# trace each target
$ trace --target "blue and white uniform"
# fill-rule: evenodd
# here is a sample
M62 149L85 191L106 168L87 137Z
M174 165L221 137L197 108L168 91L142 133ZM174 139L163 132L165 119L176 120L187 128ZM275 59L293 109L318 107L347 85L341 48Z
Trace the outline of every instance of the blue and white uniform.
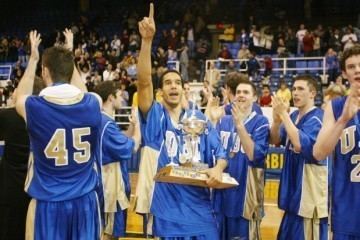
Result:
M27 234L30 239L98 239L100 235L100 218L97 195L94 190L98 182L98 175L96 167L96 154L98 150L99 132L101 117L99 102L93 94L84 94L74 86L67 84L63 84L46 88L40 93L41 97L29 96L25 102L26 114L26 119L30 140L31 152L27 179L25 185L25 190L33 199L30 204L27 219Z
M211 203L210 192L208 188L160 182L153 182L153 177L158 170L170 163L171 159L175 163L179 164L179 158L183 155L188 155L190 146L184 142L186 137L183 131L176 122L172 121L168 112L161 104L154 102L146 116L141 118L142 145L140 170L139 171L139 181L142 185L137 187L137 201L136 212L146 213L149 210L154 217L153 222L153 234L162 239L189 239L187 238L196 239L218 240L218 231ZM226 153L221 144L220 138L217 132L208 121L205 132L200 135L198 144L199 150L196 154L202 162L208 164L211 168L214 164L214 160L222 159L226 159ZM201 119L206 120L205 116L199 111L195 111L196 116ZM180 119L185 115L192 113L182 111Z
M285 156L284 165L281 173L278 200L279 208L285 211L278 235L278 239L291 239L292 236L297 236L297 239L327 239L328 194L328 160L317 161L312 157L313 147L322 125L323 112L321 109L314 107L305 114L298 120L299 111L294 111L290 116L292 121L298 130L301 147L301 152L296 152L292 144L288 138L284 126L281 127L280 132L281 144L285 146Z
M99 158L101 166L101 179L103 191L100 195L103 197L103 203L102 210L104 213L104 232L113 236L114 237L121 237L125 236L126 230L126 221L127 213L126 209L129 207L130 191L131 191L127 164L130 159L131 161L134 144L134 140L124 135L111 116L104 112L103 111L100 131L101 135L100 142L100 149Z
M341 136L335 148L333 165L332 192L332 211L331 216L333 236L335 240L360 240L360 217L359 219L360 211L360 154L359 150L360 144L360 128L359 123L360 116L359 111L347 124L343 131ZM341 116L346 99L346 96L332 101L332 106L334 117L336 120Z
M241 140L236 132L236 128L231 115L224 116L218 123L217 128L221 135L222 143L228 154L228 166L226 171L239 182L239 186L223 190L216 190L221 194L220 206L216 202L217 210L224 216L223 231L223 235L224 239L232 239L237 237L240 239L256 239L259 235L260 229L258 225L263 215L264 185L264 174L265 160L268 149L269 125L267 118L253 111L244 122L244 126L254 142L254 159L250 161L241 144Z

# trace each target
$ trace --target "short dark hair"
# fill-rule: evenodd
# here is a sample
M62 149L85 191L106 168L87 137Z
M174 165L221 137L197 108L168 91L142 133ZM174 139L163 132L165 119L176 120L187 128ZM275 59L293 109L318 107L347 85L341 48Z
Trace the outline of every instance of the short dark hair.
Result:
M309 86L310 89L317 91L318 87L318 85L316 80L313 76L309 75L300 75L294 78L294 82L299 81L299 80L306 81L308 86Z
M101 98L103 102L106 102L109 96L112 95L116 98L116 94L119 89L120 86L119 83L112 81L106 81L100 83L95 87L94 92L98 94Z
M174 73L178 74L181 80L182 84L183 87L184 82L181 75L178 71L173 69L169 69L169 70L164 71L160 77L159 80L159 88L162 89L163 85L163 81L166 74L170 73Z
M33 87L33 91L32 95L39 95L39 93L40 93L42 89L46 87L44 82L43 79L37 76L36 75L34 80Z
M233 95L235 95L237 86L241 83L242 84L247 84L251 86L253 90L254 95L257 95L257 92L256 87L249 79L247 75L237 72L229 72L225 77L225 84L230 90Z
M345 63L347 59L353 56L360 55L360 44L356 44L351 47L346 49L345 49L341 56L340 60L340 64L341 70L345 71L346 70L346 66Z
M72 52L62 47L50 47L45 50L42 56L42 65L48 69L53 82L56 83L69 83L71 80L74 69L74 65Z

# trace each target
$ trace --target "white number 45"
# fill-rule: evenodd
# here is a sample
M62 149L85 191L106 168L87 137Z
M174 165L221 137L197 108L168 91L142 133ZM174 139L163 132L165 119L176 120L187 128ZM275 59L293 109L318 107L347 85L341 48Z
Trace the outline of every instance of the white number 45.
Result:
M65 129L57 129L53 135L45 148L44 152L47 158L51 158L55 159L55 166L63 166L68 165L68 151L66 147L66 134ZM89 161L90 157L90 143L87 141L82 141L82 137L85 136L90 135L91 132L89 127L84 128L80 128L72 129L72 138L73 146L78 152L73 153L73 158L76 162L80 164Z

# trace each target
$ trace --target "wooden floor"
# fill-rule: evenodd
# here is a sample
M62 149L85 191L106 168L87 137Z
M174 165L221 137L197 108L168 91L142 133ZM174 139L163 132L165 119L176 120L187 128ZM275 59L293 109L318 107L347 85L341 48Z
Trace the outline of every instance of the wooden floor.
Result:
M263 240L272 240L276 239L276 237L282 216L282 211L277 208L277 196L279 184L278 180L267 180L265 187L265 216L261 224L261 231ZM142 218L138 215L131 211L133 208L133 198L132 200L132 205L128 214L127 233L138 235L142 234L143 231ZM132 192L133 193L135 192L135 188L137 179L137 174L131 174ZM126 238L119 238L124 240L127 239L142 239L137 237L130 237Z

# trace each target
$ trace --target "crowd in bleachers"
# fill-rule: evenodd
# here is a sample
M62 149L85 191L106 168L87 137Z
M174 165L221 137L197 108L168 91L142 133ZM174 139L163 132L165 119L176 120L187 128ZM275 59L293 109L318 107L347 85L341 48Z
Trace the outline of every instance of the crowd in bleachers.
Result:
M178 61L181 74L184 80L194 80L203 81L206 75L205 61L210 58L233 59L249 59L246 67L249 75L253 76L259 73L260 66L257 57L264 57L264 63L265 71L260 74L266 77L271 77L273 67L271 59L275 57L325 56L326 60L328 79L334 82L339 74L338 56L342 50L349 47L358 41L360 34L360 30L350 25L343 28L329 26L325 28L320 24L314 27L301 24L297 27L293 27L286 21L281 25L275 27L258 23L257 19L251 16L246 22L226 25L219 24L215 27L224 30L224 34L219 35L219 51L217 55L211 55L212 44L210 35L207 25L213 23L210 18L211 12L216 11L218 1L191 1L183 3L182 18L158 25L157 34L153 44L153 73L154 85L157 86L157 77L167 68L175 66L170 61ZM136 84L137 72L136 68L140 39L137 27L138 15L136 11L116 16L117 21L121 21L121 27L117 29L103 27L99 30L99 25L83 16L76 22L71 23L70 26L75 35L75 61L83 80L91 91L95 85L102 81L118 81L122 84L124 91L124 105L131 105L133 95L136 90ZM15 86L22 76L30 53L28 37L9 36L3 35L0 40L0 63L12 63L11 85ZM44 47L51 45L63 45L62 33L56 30L53 34L44 33ZM245 66L230 63L226 65L227 71L238 70ZM271 91L280 86L280 82L270 83ZM159 18L166 22L168 15L160 14ZM7 99L12 94L5 89L4 94ZM159 8L170 7L164 3ZM110 24L109 16L104 16ZM283 76L289 78L291 83L291 76ZM100 23L105 21L97 19Z

